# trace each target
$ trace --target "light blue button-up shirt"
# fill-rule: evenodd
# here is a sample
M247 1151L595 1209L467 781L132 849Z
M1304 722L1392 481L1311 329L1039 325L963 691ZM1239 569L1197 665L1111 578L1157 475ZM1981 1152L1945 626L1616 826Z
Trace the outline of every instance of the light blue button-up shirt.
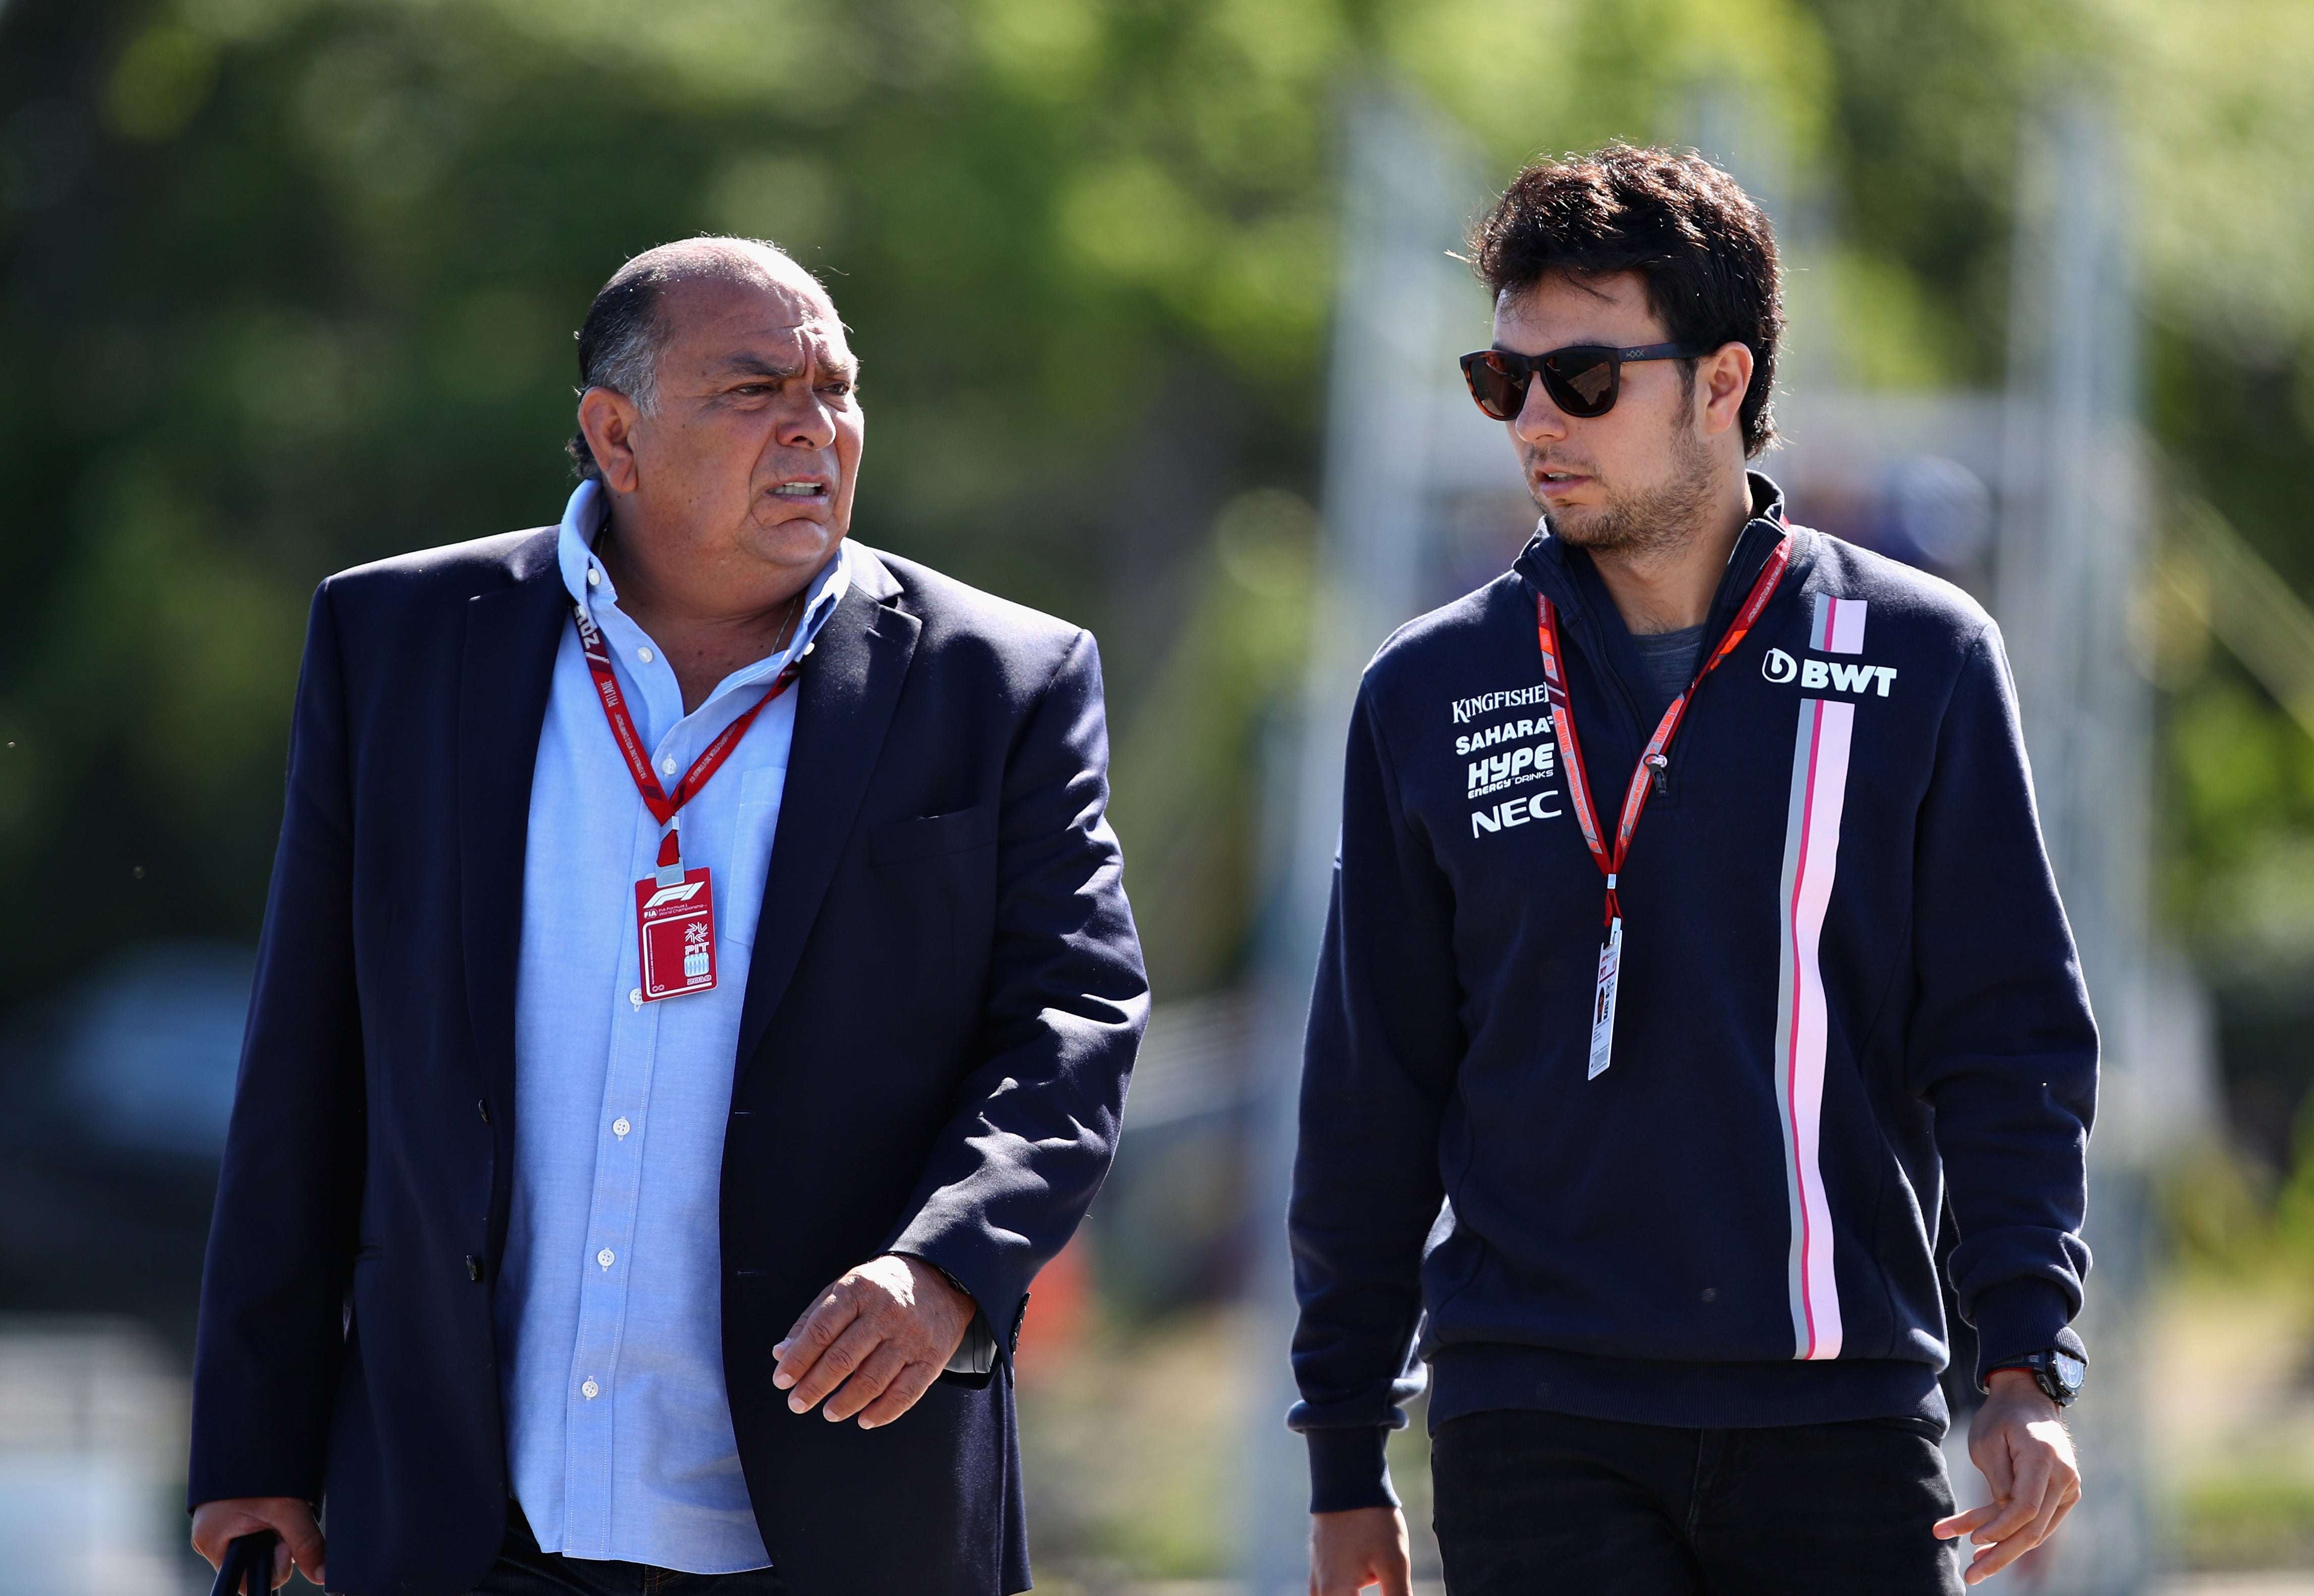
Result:
M791 745L797 692L774 700L679 818L684 866L711 869L719 984L710 992L640 1003L634 884L653 875L661 835L619 754L571 626L560 642L530 798L517 996L517 1107L512 1212L496 1301L513 1490L543 1550L712 1574L769 1564L742 1476L724 1382L720 1327L720 1184L743 998ZM590 547L606 507L591 481L572 494L560 531L560 570L571 596L602 630L641 738L668 789L712 738L760 697L793 652L807 646L848 590L853 551L845 544L810 586L790 648L730 675L687 717L676 677L653 641L617 605L615 586Z

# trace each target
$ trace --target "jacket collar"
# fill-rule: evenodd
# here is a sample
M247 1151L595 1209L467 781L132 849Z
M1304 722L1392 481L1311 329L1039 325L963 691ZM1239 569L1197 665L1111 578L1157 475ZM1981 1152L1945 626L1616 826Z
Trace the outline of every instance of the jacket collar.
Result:
M776 828L744 1005L737 1061L744 1071L757 1051L803 955L805 944L866 793L923 624L904 607L905 587L870 550L854 545L852 585L815 640L799 679L790 775Z
M486 1099L496 1107L500 1148L510 1147L515 1106L515 988L529 794L551 685L559 630L569 624L570 605L556 560L557 529L549 526L520 538L504 555L505 582L467 600L457 703L458 841L462 908L462 939L469 1016ZM501 1255L507 1221L510 1158L497 1160L487 1254L494 1261Z
M1563 611L1577 614L1608 600L1588 553L1568 545L1539 522L1537 531L1515 562L1514 569ZM1784 498L1780 487L1763 472L1746 472L1754 513L1739 533L1712 606L1711 614L1716 617L1723 608L1732 611L1768 557L1769 551L1790 531Z
M1538 593L1552 600L1568 646L1580 649L1614 688L1635 729L1642 736L1652 721L1646 699L1636 688L1646 678L1638 650L1588 552L1563 542L1541 525L1515 563L1514 569ZM1776 544L1797 533L1788 525L1781 489L1762 472L1746 472L1754 512L1738 535L1704 622L1703 638L1708 648L1722 636Z

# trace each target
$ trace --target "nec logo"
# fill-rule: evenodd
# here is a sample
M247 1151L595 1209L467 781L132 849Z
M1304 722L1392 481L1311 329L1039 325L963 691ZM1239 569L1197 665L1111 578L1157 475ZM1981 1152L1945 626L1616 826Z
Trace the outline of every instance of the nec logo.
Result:
M1800 662L1781 649L1771 648L1762 662L1762 674L1770 682L1780 684L1797 681L1804 689L1813 691L1829 690L1860 693L1876 685L1878 696L1889 696L1892 684L1898 673L1896 667L1847 664L1811 658Z
M1512 799L1487 809L1471 812L1471 833L1473 839L1486 833L1500 832L1505 826L1515 827L1533 821L1559 817L1564 809L1544 807L1544 800L1559 797L1559 789L1548 789L1532 797Z

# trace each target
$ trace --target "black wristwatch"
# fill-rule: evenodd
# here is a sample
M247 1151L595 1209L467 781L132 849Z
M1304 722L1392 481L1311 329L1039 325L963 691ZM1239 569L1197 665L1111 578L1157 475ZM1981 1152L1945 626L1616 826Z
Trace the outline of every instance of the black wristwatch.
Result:
M2061 1408L2071 1405L2078 1398L2085 1380L2087 1364L2084 1360L2061 1349L2051 1349L2008 1360L1989 1373L2003 1369L2022 1369L2030 1371L2041 1391Z

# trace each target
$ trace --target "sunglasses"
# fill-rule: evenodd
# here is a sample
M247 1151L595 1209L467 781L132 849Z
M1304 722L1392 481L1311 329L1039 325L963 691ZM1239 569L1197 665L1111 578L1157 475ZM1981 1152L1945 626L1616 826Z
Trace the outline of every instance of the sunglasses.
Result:
M1540 375L1549 397L1564 412L1576 418L1593 419L1611 411L1619 398L1621 365L1628 362L1700 358L1713 352L1710 348L1665 343L1629 348L1575 344L1532 357L1496 348L1462 355L1459 360L1473 399L1483 412L1496 420L1515 419L1523 410L1532 378Z

